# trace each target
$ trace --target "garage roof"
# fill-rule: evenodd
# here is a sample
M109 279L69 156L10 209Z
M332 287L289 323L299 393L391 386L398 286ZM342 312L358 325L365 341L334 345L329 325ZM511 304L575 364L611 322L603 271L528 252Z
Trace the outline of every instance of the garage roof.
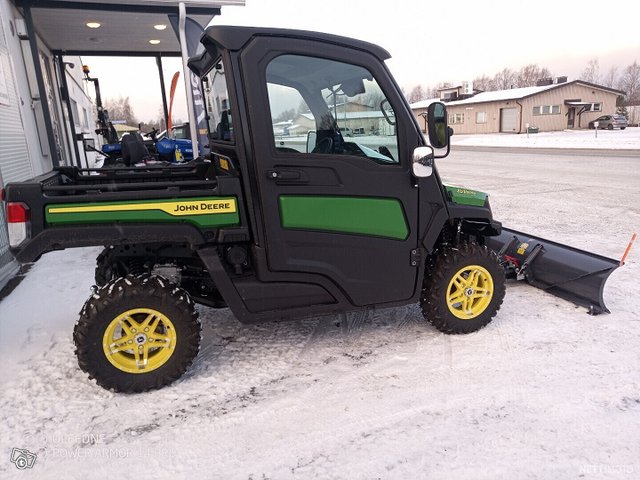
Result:
M180 44L168 20L168 14L178 15L178 0L65 0L15 0L16 6L30 10L35 31L51 50L69 55L105 55L114 56L137 55L156 55L171 56L180 54ZM222 5L244 5L245 0L182 0L186 7L187 15L205 28L215 15L220 15ZM86 25L92 22L100 25L96 28L90 28ZM155 29L154 25L166 25L164 30ZM160 41L151 45L150 40Z
M491 91L483 92L466 99L448 102L447 105L459 105L470 104L522 99L550 90L563 87L574 84L578 84L620 95L625 94L622 91L580 80L573 81L541 86L534 86L495 91Z

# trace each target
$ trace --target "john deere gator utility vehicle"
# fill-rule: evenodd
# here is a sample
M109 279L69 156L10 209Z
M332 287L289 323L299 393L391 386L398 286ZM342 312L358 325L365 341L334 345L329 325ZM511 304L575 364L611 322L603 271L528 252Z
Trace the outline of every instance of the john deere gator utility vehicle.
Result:
M384 64L389 54L380 47L357 40L303 31L213 26L203 36L204 54L190 60L190 68L201 78L209 119L211 156L178 166L92 170L63 167L27 182L8 184L5 195L13 252L20 262L31 262L52 249L105 245L97 260L95 289L82 309L73 335L80 367L105 388L134 393L164 386L182 376L197 355L201 335L195 303L216 308L228 307L242 323L419 303L426 320L445 333L469 333L488 325L500 307L505 291L505 271L588 307L595 313L606 310L601 296L604 282L618 262L503 229L493 217L486 193L443 185L433 160L450 152L446 108L441 102L430 105L428 113L428 144L402 93Z

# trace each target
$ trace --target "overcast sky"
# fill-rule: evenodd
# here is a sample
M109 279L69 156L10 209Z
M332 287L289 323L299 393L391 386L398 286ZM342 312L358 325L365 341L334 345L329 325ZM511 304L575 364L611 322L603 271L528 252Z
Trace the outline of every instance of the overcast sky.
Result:
M422 0L397 0L390 2L367 0L246 0L245 7L222 7L222 15L213 19L212 24L263 26L312 30L353 37L379 44L393 55L388 64L398 83L408 91L417 84L432 86L444 81L459 82L485 74L491 76L506 67L516 70L531 62L548 68L556 75L568 75L570 80L576 78L591 58L598 58L602 76L614 65L621 70L635 60L640 61L640 35L635 24L640 16L640 7L637 0L620 0L613 2L599 2L571 0L456 0L451 2ZM130 96L133 108L140 120L156 118L161 108L160 92L155 61L129 60L140 73L141 87L111 79L113 60L92 59L97 76L103 67L105 80L100 79L104 97ZM179 62L166 60L165 73L167 83L179 66ZM187 117L181 101L175 108L179 115Z

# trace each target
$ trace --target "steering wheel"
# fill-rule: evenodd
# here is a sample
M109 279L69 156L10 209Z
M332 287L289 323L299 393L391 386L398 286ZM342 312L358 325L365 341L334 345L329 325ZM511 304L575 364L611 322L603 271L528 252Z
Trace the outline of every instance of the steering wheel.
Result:
M333 139L330 137L324 137L324 138L320 140L311 153L318 153L322 154L326 153L330 153L333 147Z
M159 130L154 127L150 132L146 133L155 143L157 135L157 134Z

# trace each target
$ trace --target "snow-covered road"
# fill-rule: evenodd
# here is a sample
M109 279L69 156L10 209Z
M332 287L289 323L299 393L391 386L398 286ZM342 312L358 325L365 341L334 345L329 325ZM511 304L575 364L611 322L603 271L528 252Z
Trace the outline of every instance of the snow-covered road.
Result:
M397 308L286 323L249 326L239 324L227 310L199 309L204 328L203 348L190 371L181 380L161 390L137 395L113 394L93 384L77 367L71 335L80 307L89 294L97 248L50 253L35 264L22 283L0 303L0 357L3 367L0 407L0 479L312 479L505 479L640 479L640 307L638 301L640 247L637 243L625 266L611 275L604 296L612 314L592 317L582 309L526 285L509 284L502 310L484 330L468 336L445 336L423 322L418 307ZM586 157L456 152L438 164L446 180L490 192L495 216L509 226L619 259L633 230L640 231L640 157ZM18 470L10 460L13 447L38 454L32 469Z
M541 132L537 134L517 134L507 133L472 135L453 135L452 140L453 147L460 146L481 146L496 147L535 148L589 149L608 150L630 150L634 149L640 151L640 128L630 127L623 130L570 130L546 132Z

